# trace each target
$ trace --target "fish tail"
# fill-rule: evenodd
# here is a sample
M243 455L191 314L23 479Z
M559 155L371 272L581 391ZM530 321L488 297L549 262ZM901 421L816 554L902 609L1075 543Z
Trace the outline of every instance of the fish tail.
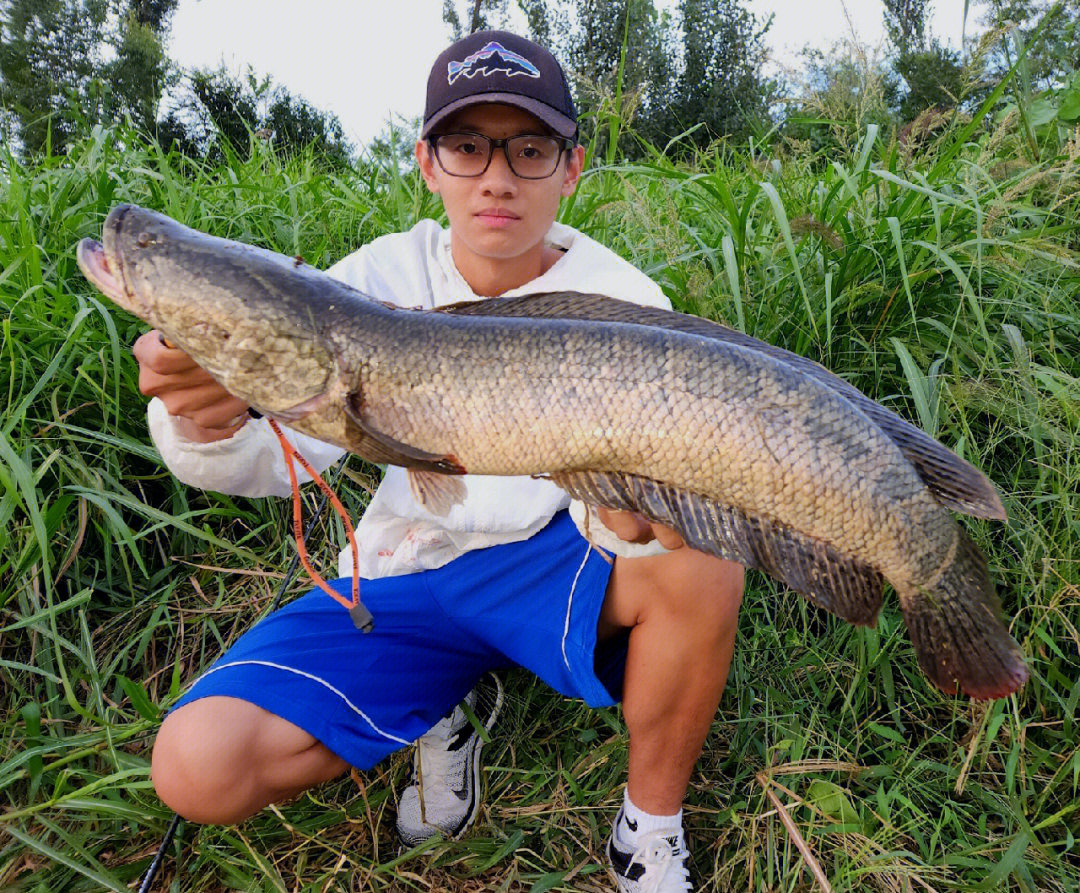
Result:
M999 618L1000 605L989 577L985 557L964 531L957 526L954 548L932 581L920 586L898 587L903 613L920 665L929 678L945 693L954 694L957 689L976 699L990 699L1004 697L1018 690L1028 678L1028 670L1020 647Z

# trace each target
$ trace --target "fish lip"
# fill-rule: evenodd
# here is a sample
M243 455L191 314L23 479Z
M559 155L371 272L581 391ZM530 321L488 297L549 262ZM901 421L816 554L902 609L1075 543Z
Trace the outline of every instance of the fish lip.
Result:
M79 242L76 252L76 260L85 277L114 302L130 312L143 317L145 310L130 282L128 271L118 247L118 243L125 217L132 209L133 205L125 204L116 207L109 213L102 227L102 240L84 239Z
M95 240L86 238L77 243L76 260L85 277L109 298L126 309L132 310L135 302L133 294L122 275L117 275L120 265L115 259L110 259L102 244Z

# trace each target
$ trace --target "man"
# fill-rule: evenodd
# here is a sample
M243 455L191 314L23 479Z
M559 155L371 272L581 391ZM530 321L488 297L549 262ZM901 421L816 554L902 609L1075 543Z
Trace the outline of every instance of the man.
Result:
M463 699L481 711L475 687L487 671L514 664L529 668L560 692L602 707L621 699L629 733L628 783L607 850L620 891L689 890L681 807L690 775L717 707L730 663L743 581L742 567L686 548L676 532L629 513L587 510L546 480L466 476L467 499L440 519L415 502L402 469L391 467L357 528L364 599L375 618L375 630L364 636L340 607L319 592L306 595L259 623L197 681L164 721L153 755L153 780L162 799L190 820L228 824L341 773L349 764L366 768L418 737L415 783L400 797L398 831L407 843L464 831L475 815L480 740L457 703ZM548 51L508 32L483 32L453 44L433 65L416 158L427 187L442 197L450 229L425 219L408 232L379 238L334 266L329 273L384 301L429 308L484 297L561 290L607 293L643 304L670 306L657 286L627 263L579 232L554 223L560 200L575 190L584 162L572 99L562 70ZM241 495L284 495L289 489L278 447L267 427L180 351L169 348L151 331L136 343L143 392L156 397L149 409L151 432L171 470L186 483ZM327 467L341 451L292 432L298 448L318 467ZM480 718L489 725L498 709L497 697ZM348 551L338 567L343 577L352 571Z

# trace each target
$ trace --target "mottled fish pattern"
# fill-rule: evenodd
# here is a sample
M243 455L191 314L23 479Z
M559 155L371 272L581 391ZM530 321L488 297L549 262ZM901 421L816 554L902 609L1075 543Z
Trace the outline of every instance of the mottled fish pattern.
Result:
M883 579L895 587L921 668L940 689L988 699L1012 693L1028 678L1023 654L999 618L1000 607L983 557L948 508L994 518L1005 514L990 482L969 464L817 364L714 323L592 295L567 293L481 301L440 311L408 311L377 302L291 258L199 233L153 212L125 205L109 214L101 245L83 240L78 259L88 278L118 303L160 329L235 395L295 428L371 459L408 467L416 495L435 512L445 512L466 493L467 473L546 476L573 495L594 504L640 512L679 531L692 547L757 568L851 623L873 623L881 604Z

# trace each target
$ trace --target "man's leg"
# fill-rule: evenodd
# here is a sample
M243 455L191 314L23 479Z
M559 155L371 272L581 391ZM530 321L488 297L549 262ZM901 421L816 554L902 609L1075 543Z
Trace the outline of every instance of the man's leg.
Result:
M190 702L166 717L155 743L152 761L152 780L160 798L184 818L199 823L230 824L243 820L271 803L282 801L342 773L348 764L299 727L255 705L237 698L216 696Z
M731 662L744 578L743 566L683 547L664 554L642 558L616 558L600 616L599 634L602 639L620 628L630 627L623 691L623 709L629 732L628 794L636 806L653 815L674 815L681 807L689 780L719 703Z
M289 798L344 771L350 765L366 769L420 737L462 698L494 657L489 647L458 632L447 647L447 618L431 599L423 575L404 575L365 582L364 599L377 620L373 632L360 633L345 610L321 592L308 593L265 618L241 636L222 657L203 673L164 721L153 752L153 782L163 800L187 818L201 822L228 823L240 821L272 802ZM338 580L332 584L347 591L350 580Z
M722 694L731 662L744 576L743 567L682 547L661 555L632 559L617 557L606 591L597 630L600 639L630 627L623 681L623 708L629 732L628 782L623 803L606 849L618 890L624 893L683 893L691 889L681 811L688 783Z

